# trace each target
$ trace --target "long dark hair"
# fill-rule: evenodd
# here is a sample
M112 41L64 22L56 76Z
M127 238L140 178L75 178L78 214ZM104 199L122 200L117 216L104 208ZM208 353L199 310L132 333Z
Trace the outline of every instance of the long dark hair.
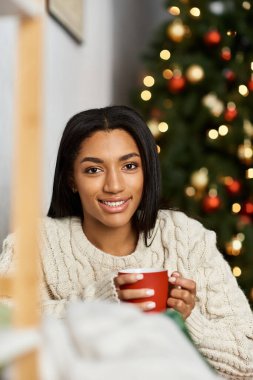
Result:
M139 232L143 232L146 244L149 233L155 225L160 201L161 176L156 143L149 129L143 119L136 111L129 107L125 106L110 106L104 108L87 110L74 115L68 122L64 130L59 147L55 171L52 196L50 205L47 216L54 218L60 218L70 216L84 217L80 198L78 193L73 193L70 180L72 178L74 161L79 151L82 142L96 131L105 130L122 129L128 132L134 139L139 149L142 163L144 178L143 195L139 206L133 218L135 225Z

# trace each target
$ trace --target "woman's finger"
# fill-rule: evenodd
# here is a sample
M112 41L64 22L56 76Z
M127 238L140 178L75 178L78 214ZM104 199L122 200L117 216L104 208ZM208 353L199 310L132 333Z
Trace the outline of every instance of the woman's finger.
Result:
M181 314L184 320L190 315L192 310L192 306L185 303L183 300L179 299L171 298L172 297L168 298L167 303L168 307L172 308L177 311Z
M118 290L118 295L119 299L124 301L136 299L140 299L150 297L154 295L154 290L152 289L148 289L144 288L142 289L130 289Z
M143 279L143 274L121 274L123 275L119 275L114 278L114 283L116 287L117 288L123 285L128 284L134 283L138 281Z
M150 301L146 302L134 303L134 306L138 307L140 310L144 311L148 311L152 310L156 307L156 303L152 301Z
M195 303L195 295L193 294L189 291L184 289L179 289L175 288L171 290L170 295L171 298L180 299L184 301L187 304L191 305Z
M196 284L193 280L187 279L181 277L177 277L171 276L168 281L176 287L180 287L178 288L185 289L192 293L192 294L196 295Z
M170 294L167 303L168 306L178 311L182 316L185 320L191 313L191 312L195 306L196 294L196 283L192 280L183 278L179 272L173 272L170 277L169 281L173 286L170 290Z

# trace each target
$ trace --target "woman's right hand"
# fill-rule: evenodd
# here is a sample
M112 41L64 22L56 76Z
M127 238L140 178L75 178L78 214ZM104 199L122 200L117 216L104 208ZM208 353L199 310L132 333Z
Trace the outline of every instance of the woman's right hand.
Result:
M133 284L137 282L138 281L143 279L143 274L121 274L114 278L114 282L117 292L119 299L123 302L131 302L131 300L144 298L148 298L154 295L154 290L152 289L143 288L139 289L120 289L121 285ZM151 310L155 308L155 302L151 301L146 300L148 301L144 302L140 302L134 303L132 304L136 306L139 308L144 311Z

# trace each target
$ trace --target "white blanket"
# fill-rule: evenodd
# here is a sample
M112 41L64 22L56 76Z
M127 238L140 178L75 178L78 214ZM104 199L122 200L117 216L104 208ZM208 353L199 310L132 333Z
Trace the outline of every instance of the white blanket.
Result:
M28 351L33 347L40 347L40 368L41 380L159 380L218 380L219 378L207 365L195 348L185 337L172 320L165 316L156 314L146 314L139 311L131 305L119 305L100 302L85 303L77 302L70 304L64 320L59 320L47 316L43 321L39 330L18 332L9 331L9 340L6 332L0 332L0 363L4 361L11 361L23 351Z

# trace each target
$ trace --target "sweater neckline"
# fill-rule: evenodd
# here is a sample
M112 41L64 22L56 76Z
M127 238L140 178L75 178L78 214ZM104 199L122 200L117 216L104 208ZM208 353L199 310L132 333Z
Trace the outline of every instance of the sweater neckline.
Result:
M105 261L109 264L110 263L118 263L122 262L130 264L134 262L140 262L143 257L143 252L146 248L144 241L144 237L142 233L139 236L137 244L135 250L131 254L123 256L116 256L105 252L101 250L91 243L88 239L83 231L80 218L76 217L72 217L70 222L72 231L73 237L77 245L80 252L85 251L85 255L90 257L94 260Z

